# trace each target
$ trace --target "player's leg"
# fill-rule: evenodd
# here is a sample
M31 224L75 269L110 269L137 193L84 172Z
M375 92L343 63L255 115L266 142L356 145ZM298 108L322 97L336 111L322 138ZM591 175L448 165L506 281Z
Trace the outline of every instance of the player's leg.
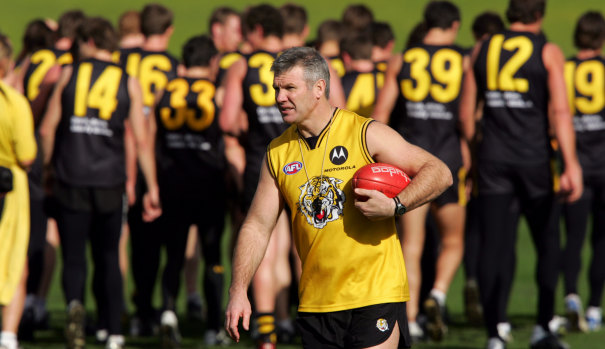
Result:
M480 303L479 296L478 281L479 255L480 240L479 223L479 208L477 196L471 198L467 205L465 222L464 243L464 249L463 262L465 274L464 299L465 311L465 315L470 323L474 325L478 325L482 324L483 318L483 310Z
M187 243L185 251L184 274L185 284L187 299L187 319L194 321L202 321L202 300L198 289L200 256L200 246L198 236L198 230L197 226L193 225L189 228Z
M290 254L292 243L290 228L289 215L288 211L284 210L278 219L276 232L278 240L276 243L277 247L276 263L274 265L277 291L276 300L276 329L278 337L282 339L286 342L290 341L294 333L294 327L290 315L290 287L292 283L292 270L290 266Z
M130 330L130 335L135 336L149 336L153 335L157 328L155 316L155 312L152 305L152 297L158 273L160 257L161 239L160 231L157 229L151 229L151 225L156 223L144 223L141 218L142 212L142 204L141 206L142 195L139 195L135 204L129 208L128 217L128 223L130 232L131 252L131 265L134 284L133 300L135 307L135 316L131 319Z
M163 243L166 249L166 262L162 276L162 311L160 323L160 334L163 348L171 348L179 345L181 339L176 312L176 303L179 292L181 281L181 274L183 269L185 252L188 237L189 229L192 223L191 216L191 212L193 203L189 200L175 200L175 198L163 198L163 210L162 215L153 225L154 229L158 229L163 236Z
M444 313L446 296L451 283L462 260L464 247L464 229L465 207L457 203L449 203L433 209L433 213L436 219L441 239L441 250L437 259L435 280L428 299L425 301L424 305L429 321L427 328L432 339L437 340L441 340L446 331Z
M410 295L410 299L407 303L407 317L410 327L410 332L413 338L418 339L423 336L422 331L416 321L419 310L421 281L421 268L420 264L423 250L425 235L426 219L429 209L429 205L424 205L403 215L400 220L402 236L401 241L404 258L406 265L406 270L408 281Z
M46 301L53 278L57 256L57 250L60 244L60 240L56 220L53 218L48 218L47 221L46 240L44 248L44 263L40 282L36 297L35 314L36 321L41 328L48 328L48 321L49 314L46 308Z
M107 340L122 345L124 341L121 329L121 320L124 302L122 274L120 268L119 250L122 221L122 208L118 207L112 211L97 213L94 219L90 239L94 265L93 287L95 295L100 323L100 327L106 329L109 336Z
M197 217L196 224L198 226L200 246L202 251L202 256L204 260L203 288L207 306L207 317L206 332L204 336L204 341L207 346L214 345L227 344L227 336L221 329L223 322L223 313L222 306L223 302L224 280L224 267L222 263L222 240L224 229L226 206L223 200L219 199L202 206ZM224 195L212 195L217 198L224 198Z
M537 256L536 278L538 286L538 304L537 325L534 329L531 340L532 346L536 346L545 341L550 342L557 339L550 333L549 324L554 315L555 294L559 273L560 254L559 221L561 210L561 204L557 202L552 192L550 166L547 164L519 169L519 176L523 182L521 209L527 219Z
M63 289L67 305L67 315L65 331L68 349L79 349L84 347L85 343L85 312L83 303L87 271L86 246L89 230L91 229L92 215L91 211L77 211L61 205L57 213L56 220L61 242L61 250L63 263L62 278Z
M277 277L275 267L276 263L282 263L279 260L280 253L279 249L280 235L284 233L284 229L289 232L289 226L287 220L287 215L283 210L274 228L264 256L252 280L252 286L259 336L259 343L276 343L275 322L275 312L276 298L280 288L280 282Z
M567 318L572 331L587 331L587 326L584 319L582 302L578 294L577 283L581 268L581 254L586 234L592 195L590 186L585 185L582 197L576 202L564 205L564 212L566 232L566 240L561 257L563 262L561 266L564 278L565 305Z
M2 332L0 335L0 347L8 349L17 349L18 345L17 336L19 324L21 320L23 312L26 296L26 288L28 271L27 260L23 269L22 276L16 289L12 299L9 303L2 307Z
M586 313L589 328L592 332L600 329L602 321L602 308L601 303L605 281L605 179L601 178L593 180L596 181L594 201L592 209L593 221L593 229L591 238L592 252L593 250L589 271L589 277L590 294Z

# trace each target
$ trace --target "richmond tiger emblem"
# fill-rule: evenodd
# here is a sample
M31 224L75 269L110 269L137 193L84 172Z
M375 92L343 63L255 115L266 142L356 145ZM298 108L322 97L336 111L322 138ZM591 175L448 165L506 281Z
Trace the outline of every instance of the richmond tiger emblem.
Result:
M312 178L303 185L299 187L301 193L298 204L298 209L306 216L308 224L320 229L326 226L327 223L339 219L343 214L344 203L346 198L344 193L339 187L344 181L330 177L321 177L317 176Z

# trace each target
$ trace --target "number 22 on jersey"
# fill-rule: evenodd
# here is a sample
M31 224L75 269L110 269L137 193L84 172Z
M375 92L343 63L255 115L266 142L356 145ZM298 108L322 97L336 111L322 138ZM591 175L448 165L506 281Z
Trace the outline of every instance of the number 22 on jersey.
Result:
M99 118L106 120L110 119L118 104L117 95L119 89L122 73L122 69L116 66L107 66L91 87L91 81L93 69L92 63L85 62L79 65L77 74L75 98L74 111L74 115L82 117L87 115L88 108L97 109Z

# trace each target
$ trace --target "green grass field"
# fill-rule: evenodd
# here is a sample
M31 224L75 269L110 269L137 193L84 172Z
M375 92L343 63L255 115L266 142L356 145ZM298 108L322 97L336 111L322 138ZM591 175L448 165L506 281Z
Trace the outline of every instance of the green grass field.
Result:
M9 35L15 46L15 52L20 50L23 29L30 20L42 17L56 18L67 9L81 8L89 15L102 15L115 23L122 12L129 9L140 9L147 1L138 0L122 1L56 0L52 1L34 0L23 0L4 3L0 16L0 31ZM515 340L508 348L527 348L536 310L536 290L534 280L535 256L526 226L522 224L520 228L517 255L517 272L509 307ZM160 0L175 12L175 33L169 50L179 57L181 46L187 38L193 35L207 32L207 20L213 8L220 5L229 5L241 10L252 2L242 0L207 0L203 1L185 0L170 1ZM574 52L572 44L572 35L575 23L580 14L590 9L605 10L604 0L579 0L575 1L549 0L543 29L550 40L560 45L567 56ZM416 348L483 348L486 340L484 329L466 326L463 316L462 291L463 274L460 270L449 292L448 305L452 321L449 335L444 343L419 343ZM375 0L367 3L374 11L377 20L390 22L396 32L396 50L401 50L409 31L421 18L422 9L427 1L403 1ZM62 333L65 306L60 285L60 273L56 272L48 302L52 317L51 330L40 332L36 342L22 342L24 348L45 348L52 349L64 347ZM466 47L473 44L470 29L473 16L486 10L496 11L503 14L507 1L455 0L462 12L462 25L458 42ZM334 0L327 2L310 0L303 2L308 11L312 38L319 23L326 19L339 18L343 10L352 1ZM605 348L605 330L597 333L568 335L565 340L575 348ZM202 325L183 323L184 348L201 348L203 335ZM157 340L138 340L127 337L127 347L146 348L157 347ZM586 267L590 252L585 248L585 264L579 283L580 294L583 299L587 298ZM560 287L556 306L559 313L563 311L563 295ZM252 348L251 342L246 340L235 347ZM92 312L94 308L92 297L88 297L87 307ZM265 2L279 5L287 1L269 0ZM179 310L184 313L184 300L182 296ZM91 344L91 348L102 348ZM132 304L127 304L132 311Z

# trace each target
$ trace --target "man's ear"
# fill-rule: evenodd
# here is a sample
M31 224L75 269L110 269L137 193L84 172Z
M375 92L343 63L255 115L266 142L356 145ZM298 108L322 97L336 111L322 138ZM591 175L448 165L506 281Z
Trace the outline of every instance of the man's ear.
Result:
M320 99L321 97L325 95L326 87L326 81L323 79L319 79L315 84L314 92L314 96L316 99Z
M166 36L171 37L174 31L174 28L171 24L166 30L164 33L164 35L168 35Z

